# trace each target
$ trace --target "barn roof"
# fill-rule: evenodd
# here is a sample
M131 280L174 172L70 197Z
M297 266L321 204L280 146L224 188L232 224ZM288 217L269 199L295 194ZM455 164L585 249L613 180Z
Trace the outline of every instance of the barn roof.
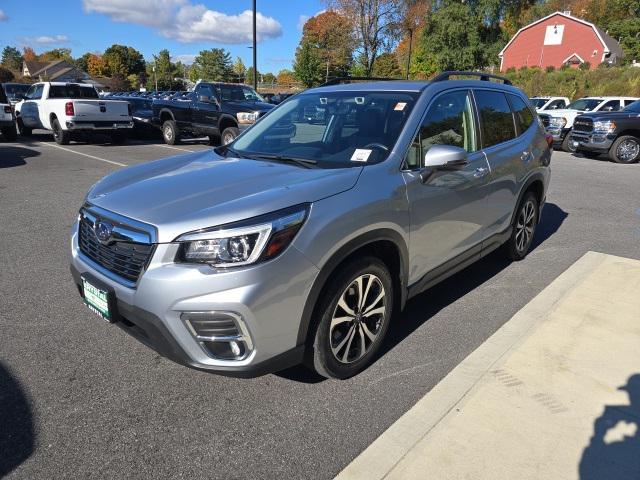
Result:
M506 50L519 35L523 31L532 27L556 15L564 17L568 19L591 27L603 46L605 53L610 53L619 58L624 55L619 43L595 25L582 19L575 17L563 12L557 11L519 29L516 33L498 54L501 58Z

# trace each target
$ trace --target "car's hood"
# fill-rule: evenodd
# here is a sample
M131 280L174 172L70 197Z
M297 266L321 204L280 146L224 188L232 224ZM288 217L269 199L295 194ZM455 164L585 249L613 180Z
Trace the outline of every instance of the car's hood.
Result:
M634 112L629 112L618 111L614 112L596 112L586 113L579 116L585 118L589 118L595 121L598 120L620 120L630 118L640 117L640 113Z
M293 165L266 161L232 158L222 158L211 150L164 159L120 170L104 178L93 187L87 197L87 201L101 208L156 226L160 242L169 242L185 232L245 219L301 203L312 202L346 191L354 186L362 169L358 167L338 169L309 169Z

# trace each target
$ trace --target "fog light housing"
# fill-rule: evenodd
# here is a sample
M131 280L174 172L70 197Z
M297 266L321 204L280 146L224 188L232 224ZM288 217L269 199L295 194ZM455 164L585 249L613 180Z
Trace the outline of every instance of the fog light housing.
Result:
M194 338L201 346L207 355L212 358L222 360L238 361L246 359L251 353L253 349L253 344L248 330L241 316L237 313L218 311L202 311L200 312L182 312L181 318Z

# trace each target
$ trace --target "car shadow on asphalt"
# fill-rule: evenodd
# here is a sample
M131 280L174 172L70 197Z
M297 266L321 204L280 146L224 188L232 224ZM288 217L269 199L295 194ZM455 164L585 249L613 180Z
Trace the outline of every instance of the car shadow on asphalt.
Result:
M16 146L10 146L0 145L0 169L5 168L19 167L27 164L26 159L41 155L38 151L28 148Z
M32 410L26 394L18 380L0 363L0 478L2 478L30 457L34 450L36 437Z
M581 460L578 467L580 480L598 480L602 479L631 480L640 479L640 374L634 374L629 377L626 384L618 389L627 392L629 399L629 405L607 405L600 417L595 420L593 434L588 445L583 452Z
M496 251L410 300L402 313L396 314L378 355L378 359L390 351L423 324L447 306L461 298L493 277L505 268L511 263L501 251ZM532 252L558 231L568 214L554 203L546 203L543 209L540 222L537 228L531 248ZM279 376L294 381L306 383L317 383L326 379L302 366L296 366L275 374Z

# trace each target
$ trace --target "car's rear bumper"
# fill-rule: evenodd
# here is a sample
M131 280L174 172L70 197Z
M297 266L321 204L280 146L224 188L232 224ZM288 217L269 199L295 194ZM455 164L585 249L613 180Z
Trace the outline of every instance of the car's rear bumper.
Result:
M132 129L134 125L134 121L94 121L72 120L67 120L65 123L67 130L75 131L78 130L107 130Z

